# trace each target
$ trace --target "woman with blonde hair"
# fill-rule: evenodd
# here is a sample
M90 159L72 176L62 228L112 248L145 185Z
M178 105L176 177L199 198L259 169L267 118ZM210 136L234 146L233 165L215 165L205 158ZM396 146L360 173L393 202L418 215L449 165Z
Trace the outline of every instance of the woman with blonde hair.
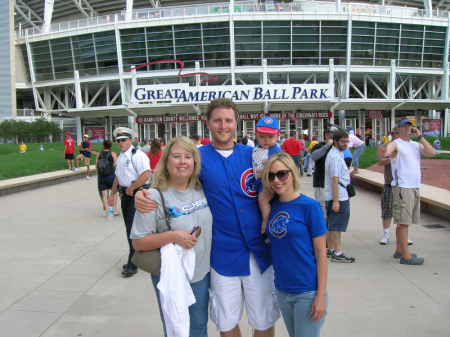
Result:
M263 171L262 179L264 188L263 193L274 193L278 195L271 201L272 209L270 219L265 229L269 239L273 256L273 265L275 276L275 289L278 303L287 329L290 337L319 336L326 315L328 298L326 289L327 279L326 227L322 211L319 202L299 193L299 172L292 158L285 153L276 153L270 157Z
M210 252L212 236L212 216L198 176L201 168L201 159L197 148L191 140L183 135L171 140L164 150L158 164L155 169L152 186L159 188L163 195L170 217L171 231L168 230L164 215L164 211L159 192L153 188L149 189L151 199L157 203L157 209L149 213L136 212L130 237L133 241L133 246L136 251L147 251L156 249L171 243L175 243L186 249L194 249L196 257L194 275L190 283L196 302L189 307L190 319L190 336L207 336L208 311L209 296L208 291L210 280ZM153 285L157 296L160 313L166 336L166 331L157 284L159 284L160 276L151 275ZM198 238L191 233L195 226L201 226L201 234Z

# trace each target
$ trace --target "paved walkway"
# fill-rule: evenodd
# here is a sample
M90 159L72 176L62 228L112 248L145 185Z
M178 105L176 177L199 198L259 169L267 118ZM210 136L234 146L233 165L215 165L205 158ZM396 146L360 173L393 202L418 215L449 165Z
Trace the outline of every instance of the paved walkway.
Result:
M93 176L90 181L81 179L0 197L0 337L69 336L98 337L163 336L153 288L148 274L141 272L128 279L121 277L122 264L126 261L127 249L123 220L119 216L110 222L106 219L98 196L96 180ZM378 245L381 229L379 193L356 187L357 195L351 202L352 212L349 230L343 237L343 249L357 260L352 264L329 263L328 289L330 298L328 313L321 336L394 336L398 337L449 336L450 296L450 265L448 261L450 238L450 222L422 213L420 224L410 227L410 238L415 241L410 250L425 258L424 266L401 266L392 256L395 246L395 231L391 228L391 240L387 246ZM301 192L312 197L312 178L304 176L301 180ZM288 336L282 318L276 324L276 336ZM244 317L241 325L244 336L252 336ZM209 336L219 336L214 324L209 322Z

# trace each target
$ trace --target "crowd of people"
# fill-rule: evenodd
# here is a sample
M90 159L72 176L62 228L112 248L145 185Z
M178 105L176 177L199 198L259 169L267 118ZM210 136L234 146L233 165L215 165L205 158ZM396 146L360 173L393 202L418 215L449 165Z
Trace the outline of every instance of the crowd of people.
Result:
M329 126L321 140L313 136L307 148L303 134L298 140L294 130L280 140L278 121L272 117L263 117L256 125L254 137L234 138L238 123L238 109L230 99L218 98L207 106L206 123L213 141L193 135L173 138L165 145L162 139L146 140L140 151L133 147L134 131L124 127L116 128L113 133L120 149L119 157L111 150L112 144L110 140L103 141L103 150L96 155L95 163L98 170L98 186L104 208L114 207L114 214L120 214L116 207L118 193L129 247L128 258L121 273L126 277L134 276L139 268L131 261L134 253L161 249L161 274L150 274L166 336L207 336L208 317L213 321L223 337L241 336L239 326L245 305L248 321L256 336L274 336L274 326L281 313L289 336L319 336L326 317L328 304L327 281L327 258L336 263L352 263L356 260L343 251L341 239L349 224L352 192L351 175L358 174L358 159L365 149L365 143L353 134L336 126ZM408 251L408 226L419 221L420 155L433 156L435 150L405 118L392 131L392 139L378 150L379 165L385 166L385 184L382 196L383 234L379 244L387 244L392 217L396 224L397 245L394 255L402 264L421 265L425 260ZM314 200L301 192L300 177L303 172L302 163L313 178ZM70 134L66 134L64 158L68 160L69 168L73 168L73 155ZM80 148L80 161L89 158L92 147L87 138ZM353 157L353 172L347 159ZM420 142L411 142L411 136L417 137Z

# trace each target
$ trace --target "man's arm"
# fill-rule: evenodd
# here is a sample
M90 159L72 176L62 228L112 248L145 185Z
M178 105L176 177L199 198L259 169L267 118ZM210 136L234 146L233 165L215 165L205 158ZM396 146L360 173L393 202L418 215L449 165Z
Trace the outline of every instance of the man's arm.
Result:
M430 143L422 136L419 141L419 144L420 154L427 157L434 157L436 153L434 149ZM417 128L413 128L413 130L412 135L417 138L420 136L421 136L419 131Z
M316 161L323 157L327 152L330 148L332 143L332 139L330 145L329 142L323 146L317 149L316 146L314 146L311 152L310 157L313 161Z
M335 213L339 212L339 208L340 208L338 192L339 184L339 178L336 176L331 178L332 185L332 189L333 201L332 209Z
M384 166L390 164L390 157L385 158L381 157L379 157L378 161L378 165L380 166Z
M394 157L396 156L397 148L397 141L396 143L395 141L390 143L385 147L380 147L377 152L376 154L381 157Z
M110 206L114 206L114 196L117 192L118 180L117 176L116 176L111 189L110 195L108 199L108 203Z
M134 190L140 187L146 183L150 178L150 170L147 170L143 172L134 183L127 188L126 193L127 195L132 196L133 196L133 194Z

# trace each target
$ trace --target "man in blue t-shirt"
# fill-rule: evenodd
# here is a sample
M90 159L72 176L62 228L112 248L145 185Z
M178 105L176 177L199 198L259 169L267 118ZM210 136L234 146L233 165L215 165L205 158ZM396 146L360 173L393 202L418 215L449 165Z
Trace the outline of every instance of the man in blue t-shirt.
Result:
M280 315L278 306L274 294L274 277L270 249L265 242L265 236L260 233L261 216L258 203L252 164L252 147L234 143L234 138L238 123L237 117L238 111L236 105L229 99L220 98L212 101L208 106L206 115L208 128L213 139L212 143L200 148L202 162L200 179L213 216L211 259L211 289L210 294L211 320L214 321L222 337L241 336L239 325L245 300L249 325L255 330L254 336L274 336L274 324ZM151 210L154 203L146 198L149 194L136 194L136 208L142 212Z
M76 159L77 168L73 170L76 172L79 171L79 162L80 160L84 160L84 162L87 168L87 172L86 179L89 180L90 170L90 160L92 148L92 144L89 140L89 136L87 135L88 134L84 135L84 140L80 146L80 155L77 156Z

